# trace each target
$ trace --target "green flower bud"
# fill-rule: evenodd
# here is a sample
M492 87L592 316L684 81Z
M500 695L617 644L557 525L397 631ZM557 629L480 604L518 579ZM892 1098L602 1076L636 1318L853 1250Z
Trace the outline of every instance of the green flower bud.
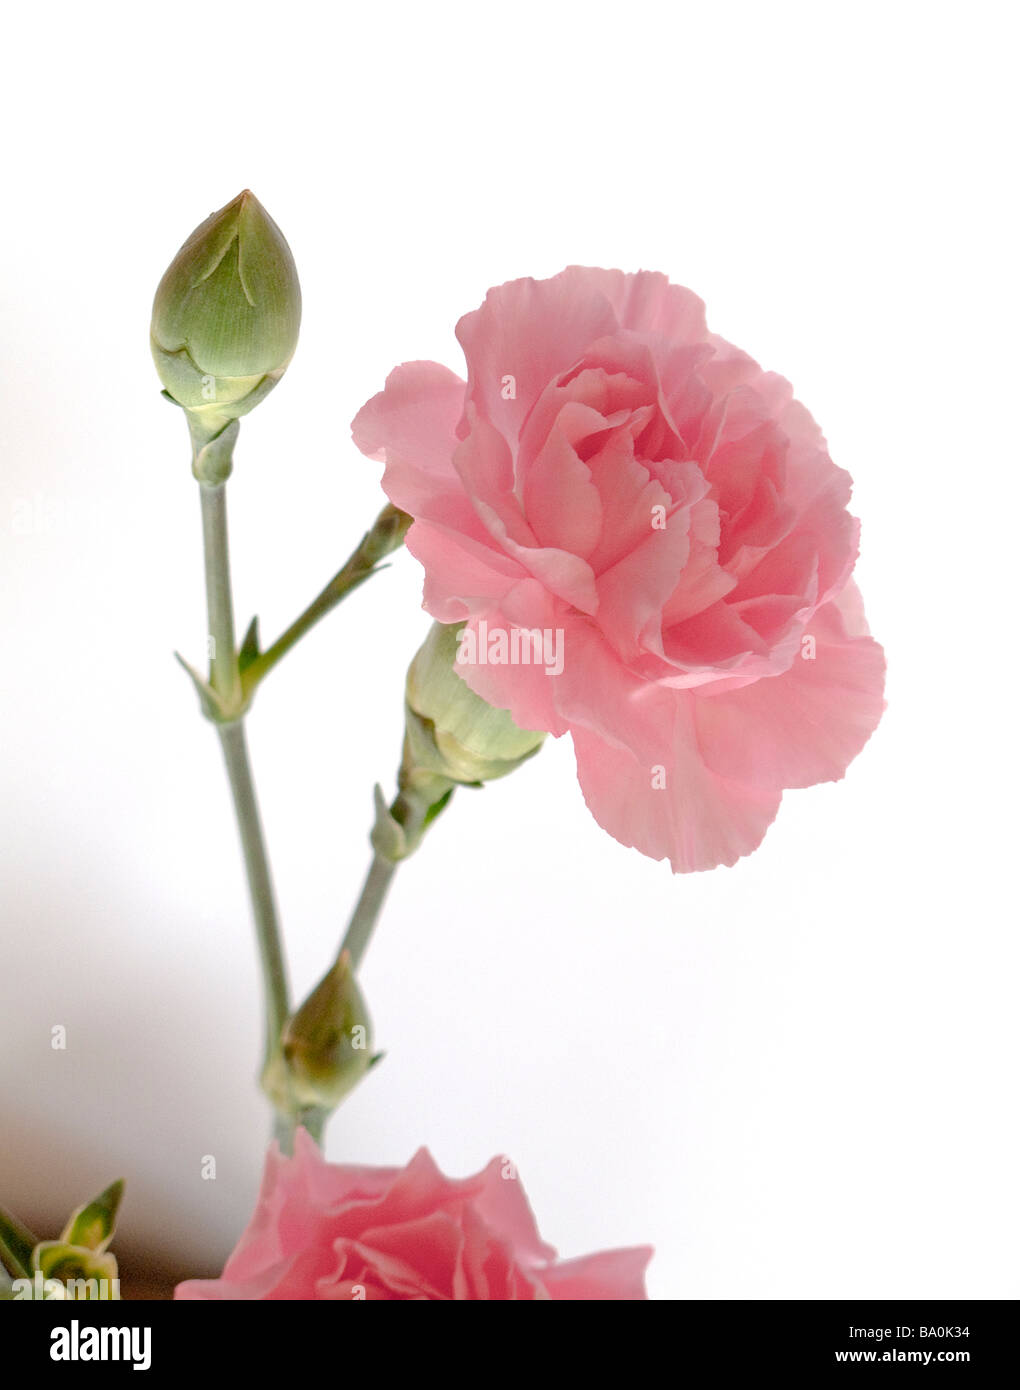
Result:
M27 1299L119 1299L118 1268L116 1258L107 1249L113 1238L118 1211L123 1192L123 1181L116 1181L91 1201L76 1209L71 1215L59 1239L41 1241L10 1214L0 1209L0 1283L0 1297L6 1301Z
M419 846L427 830L446 807L457 785L477 786L510 773L539 750L546 733L519 729L508 711L495 708L475 694L457 672L456 661L463 624L434 624L408 669L405 697L405 737L396 798L388 807L380 787L375 787L375 820L370 839L377 856L393 865L410 856Z
M94 1300L110 1297L109 1290L118 1290L118 1266L115 1257L109 1252L99 1253L87 1247L53 1241L40 1243L33 1252L33 1275L40 1275L41 1281L53 1281L57 1285L47 1290L47 1297L54 1298Z
M154 299L151 330L152 353L167 395L188 411L197 447L218 435L227 424L250 411L279 380L293 355L297 342L301 313L300 289L294 260L282 233L251 192L246 190L199 226L182 246L160 282Z
M263 1089L278 1109L293 1115L310 1108L334 1109L372 1065L371 1030L367 1009L351 965L349 953L345 951L285 1025L279 1049L268 1063L262 1080Z
M457 672L455 664L462 624L446 625L435 623L411 664L406 683L406 735L402 784L431 777L473 786L508 774L537 752L546 737L544 732L520 730L508 711L493 708L473 692Z

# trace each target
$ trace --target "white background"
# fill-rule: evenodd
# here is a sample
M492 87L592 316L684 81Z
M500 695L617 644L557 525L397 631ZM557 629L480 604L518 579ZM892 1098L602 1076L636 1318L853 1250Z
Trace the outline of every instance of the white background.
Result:
M790 378L854 480L864 536L858 578L890 663L887 717L843 783L790 794L762 849L735 869L679 878L606 837L585 812L565 740L502 785L461 795L399 880L363 974L385 1060L334 1119L327 1148L334 1159L401 1164L423 1143L456 1175L503 1151L515 1157L545 1235L565 1253L652 1241L651 1294L663 1298L1017 1297L1015 833L1016 273L1014 16L1007 4L631 4L43 5L5 17L0 295L0 1086L0 1202L47 1226L118 1173L128 1178L121 1263L150 1259L168 1272L215 1273L248 1216L260 1169L265 1117L252 1083L262 1031L243 882L217 746L170 651L201 659L204 627L198 506L182 416L161 400L146 346L150 298L162 270L195 223L250 185L290 238L306 294L302 344L284 383L243 425L231 500L238 621L257 609L271 638L337 568L380 505L379 470L349 443L348 421L398 360L430 357L461 369L453 324L492 284L577 263L663 270L707 299L711 326ZM418 565L404 554L291 656L260 694L249 728L297 988L303 993L327 963L365 867L372 781L391 786L400 747L402 673L425 629ZM68 1028L67 1052L50 1050L53 1025Z

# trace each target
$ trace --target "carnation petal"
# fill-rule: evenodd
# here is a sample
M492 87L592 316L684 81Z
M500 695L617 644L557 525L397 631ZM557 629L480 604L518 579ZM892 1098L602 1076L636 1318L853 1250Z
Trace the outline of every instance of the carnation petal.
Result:
M468 396L480 413L512 443L516 443L531 406L552 379L568 369L592 341L617 327L616 311L604 293L602 280L595 282L581 270L573 268L547 280L519 279L490 290L481 308L460 318L456 331L468 364Z
M645 1273L654 1252L651 1246L643 1246L607 1251L559 1263L544 1274L543 1281L550 1298L556 1301L597 1301L646 1300Z
M460 518L468 516L467 498L451 461L457 442L456 427L463 408L465 383L450 370L432 361L414 361L397 366L388 376L384 389L366 403L352 421L352 435L359 449L371 458L385 461L384 487L392 502L415 517L441 516L451 502Z
M805 631L801 651L787 671L721 694L701 693L696 696L696 734L706 762L718 774L773 787L802 788L824 781L839 780L875 729L882 714L885 662L881 646L868 636L849 637L835 603L821 608Z
M757 848L779 809L780 791L749 787L724 779L704 766L695 743L689 714L680 710L693 697L684 691L669 692L675 716L671 721L663 710L662 742L653 759L609 743L590 730L575 727L571 730L577 759L578 776L585 801L598 824L621 843L655 859L668 859L675 873L690 872L731 865Z
M598 541L602 528L602 505L588 466L580 460L570 440L561 428L555 424L525 475L523 483L523 503L528 522L540 546L560 549L586 559Z
M502 1156L492 1159L483 1171L481 1189L473 1204L475 1210L493 1231L512 1245L518 1257L538 1263L545 1263L556 1259L557 1251L541 1239L532 1209L514 1165Z
M491 546L443 525L422 521L411 526L405 539L406 548L425 568L424 606L433 617L444 623L459 622L500 602L509 591L526 576L526 571L515 560Z

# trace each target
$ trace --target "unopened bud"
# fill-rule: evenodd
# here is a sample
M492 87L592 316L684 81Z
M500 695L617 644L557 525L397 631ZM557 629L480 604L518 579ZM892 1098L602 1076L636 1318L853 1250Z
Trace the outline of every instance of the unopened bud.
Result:
M279 1110L294 1114L305 1108L320 1107L332 1111L372 1065L371 1030L367 1009L352 968L349 954L345 951L284 1026L279 1050L266 1066L262 1086Z
M406 686L406 739L404 761L404 775L435 776L456 783L473 785L507 775L536 753L545 739L544 732L521 730L507 711L492 707L475 694L455 670L460 625L435 624L410 665Z
M167 395L187 410L197 446L216 437L229 423L250 411L279 380L295 352L301 315L301 295L295 263L283 234L251 192L246 190L200 225L182 246L160 282L153 305L151 339L153 356Z
M108 1248L114 1236L116 1221L123 1190L123 1181L116 1181L91 1201L76 1209L71 1215L58 1239L41 1241L9 1213L0 1209L0 1299L89 1300L119 1298L118 1268L116 1259Z

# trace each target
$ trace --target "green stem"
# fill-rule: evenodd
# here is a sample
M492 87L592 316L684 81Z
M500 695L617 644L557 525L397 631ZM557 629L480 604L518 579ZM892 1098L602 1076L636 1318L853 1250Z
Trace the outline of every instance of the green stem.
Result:
M397 864L376 852L374 856L357 905L350 920L341 948L350 952L352 965L355 970L359 967L372 933L379 919L391 883L396 873Z
M373 574L383 558L401 545L412 518L388 503L340 570L306 609L275 642L248 665L243 674L243 683L246 694L252 691L268 673L308 631L355 589Z
M313 1140L321 1147L325 1126L332 1112L321 1107L309 1107L303 1111L296 1122L305 1128Z
M273 1054L289 1013L288 989L272 883L243 724L243 714L232 720L217 724L240 837L256 933L263 983L265 1008L266 1058ZM235 645L228 542L225 485L200 486L201 495L209 635L212 640L210 684L227 710L240 708L241 686Z
M235 705L240 698L240 679L235 650L234 622L230 572L226 502L226 485L209 486L202 484L200 488L202 515L208 624L209 655L211 665L210 684L228 707Z
M349 951L354 971L359 967L372 934L377 924L399 861L394 861L377 851L374 855L357 904L349 922L339 953ZM411 844L416 844L432 806L432 799L417 797L403 790L390 806L390 814L404 829Z
M20 1262L13 1252L5 1242L2 1236L0 1236L0 1286L4 1285L3 1280L7 1281L6 1287L10 1287L12 1278L22 1278L29 1277L29 1272Z
M397 862L376 850L360 896L351 918L337 957L349 951L354 970L359 966L373 931L378 922L391 883L396 873ZM404 829L410 846L404 857L416 847L426 823L437 813L434 796L416 795L413 789L406 787L397 795L388 812ZM285 1152L292 1152L294 1132L297 1125L303 1126L315 1142L321 1146L324 1131L335 1107L309 1106L301 1111L287 1130L285 1120L278 1121L277 1135Z
M232 723L219 725L218 730L235 809L255 925L265 998L266 1042L266 1060L274 1053L290 1011L287 980L274 894L243 724L240 719Z

